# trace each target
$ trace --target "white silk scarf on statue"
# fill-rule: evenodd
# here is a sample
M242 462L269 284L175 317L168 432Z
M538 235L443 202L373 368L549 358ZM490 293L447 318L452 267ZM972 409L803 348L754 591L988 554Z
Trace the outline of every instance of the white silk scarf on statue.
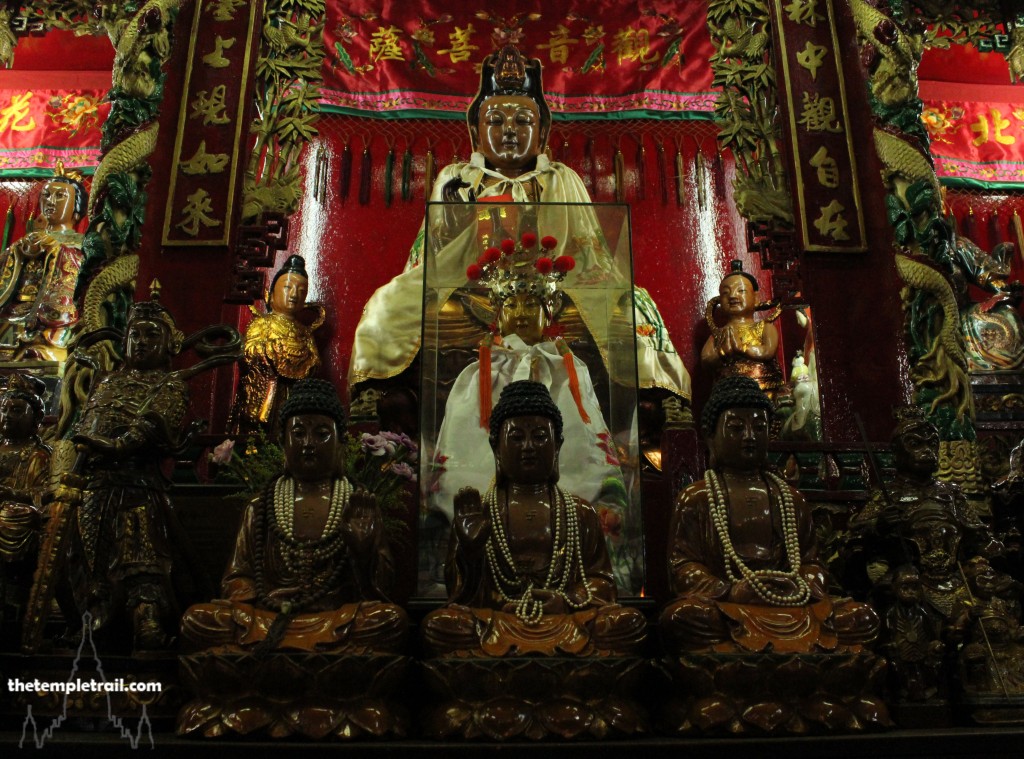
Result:
M593 503L596 499L606 478L622 478L622 472L617 463L614 444L600 408L587 366L573 355L583 406L591 422L583 421L570 389L568 374L562 357L554 343L549 341L530 346L514 334L503 338L503 345L492 348L491 373L492 397L496 403L504 387L515 380L532 379L547 386L562 415L564 442L559 455L561 475L558 483L562 488ZM488 431L480 426L480 364L475 362L465 368L456 379L448 399L435 450L435 458L443 467L430 498L430 507L452 519L454 495L463 487L473 487L484 494L495 476L494 458L488 439Z

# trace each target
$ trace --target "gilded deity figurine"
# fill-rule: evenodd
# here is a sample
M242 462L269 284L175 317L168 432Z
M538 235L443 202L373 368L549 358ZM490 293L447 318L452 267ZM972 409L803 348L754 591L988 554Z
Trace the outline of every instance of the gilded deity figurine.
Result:
M535 654L550 656L624 655L636 652L644 640L646 623L639 611L618 605L615 585L599 518L589 503L558 486L559 452L563 443L561 414L543 383L520 379L506 386L490 417L490 445L495 457L495 484L482 496L474 487L461 490L456 496L446 575L449 594L448 606L429 612L421 626L424 645L429 655L495 657Z
M964 567L964 575L972 593L975 606L971 612L963 647L960 653L960 668L962 685L967 694L974 697L1011 699L1016 703L1024 693L1024 630L1021 626L1021 583L1003 573L996 571L986 559L977 556Z
M39 197L39 212L35 228L7 248L0 266L0 322L14 328L13 336L17 345L11 357L14 361L25 358L61 361L65 359L72 329L79 320L79 312L73 298L83 258L83 236L74 229L84 215L87 196L79 173L65 170L62 163L58 162L54 176L45 182Z
M743 270L742 261L732 260L729 273L721 281L718 295L708 302L705 318L712 332L701 352L701 365L712 373L715 378L745 376L756 380L761 389L773 400L784 386L782 372L777 358L779 335L773 321L780 314L777 306L767 318L755 319L755 312L766 307L755 299L760 286L754 276ZM724 325L715 324L714 313L719 308L727 318Z
M7 609L23 607L31 584L38 546L38 538L44 516L43 496L47 483L51 449L40 441L38 430L44 414L42 395L44 388L41 381L28 375L14 374L9 378L7 386L0 398L0 628L6 628Z
M905 564L894 570L892 584L892 602L884 616L880 647L889 661L889 680L896 699L903 702L923 702L945 695L945 679L943 666L946 644L943 639L946 630L945 619L925 601L919 569L911 564Z
M245 510L232 558L222 581L223 598L189 607L180 626L185 647L191 651L214 649L221 652L326 651L354 653L401 652L409 627L404 610L386 601L395 570L383 528L384 521L374 494L353 487L343 475L345 412L332 384L316 378L297 381L281 409L280 422L286 467Z
M429 213L431 228L422 227L411 251L404 272L377 290L368 302L356 330L349 379L354 406L378 384L388 392L409 370L421 348L424 276L420 268L428 241L438 245L428 251L439 281L447 284L466 280L465 269L477 259L480 250L538 227L559 240L558 249L552 255L571 255L578 265L565 279L564 292L572 311L577 309L592 342L602 347L608 342L607 303L609 284L628 298L629 282L616 270L612 253L607 250L602 228L582 179L569 167L549 159L545 151L551 125L551 114L543 95L540 61L526 58L511 43L484 59L480 87L466 114L473 152L469 163L454 163L441 170L431 192L431 202L466 203L466 207L442 206L442 213ZM634 303L622 303L624 314L635 314L639 388L690 400L690 379L649 294L639 287L633 289ZM506 204L523 204L521 213Z
M678 597L665 608L659 621L663 640L670 651L761 652L855 652L877 637L879 618L871 606L829 596L829 576L818 554L811 513L801 494L767 467L768 435L774 405L751 377L734 376L718 380L703 411L701 425L712 458L704 479L686 488L678 498L670 524L668 565L671 587Z
M262 427L273 441L279 433L278 415L279 410L294 383L314 375L320 367L320 358L313 334L324 322L325 314L322 306L306 303L308 280L303 258L294 254L288 258L273 278L267 299L268 311L263 314L252 308L255 317L245 333L244 357L237 394L228 427L235 433L246 433Z

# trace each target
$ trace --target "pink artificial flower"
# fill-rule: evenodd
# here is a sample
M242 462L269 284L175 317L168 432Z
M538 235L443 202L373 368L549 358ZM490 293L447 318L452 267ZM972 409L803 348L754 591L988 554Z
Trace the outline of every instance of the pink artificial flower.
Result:
M219 465L223 465L229 463L232 458L235 441L231 439L227 439L213 449L210 455L210 461Z

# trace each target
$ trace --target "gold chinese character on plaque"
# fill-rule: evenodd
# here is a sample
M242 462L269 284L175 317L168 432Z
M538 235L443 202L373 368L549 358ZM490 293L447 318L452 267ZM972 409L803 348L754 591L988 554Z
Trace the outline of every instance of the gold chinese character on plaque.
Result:
M841 133L843 129L838 120L835 103L833 97L823 97L816 93L804 92L802 112L798 123L802 125L810 132L825 132Z
M789 4L783 7L790 21L794 23L815 27L818 21L823 21L824 17L817 12L817 8L818 0L792 0Z
M211 197L204 189L200 188L187 197L187 203L181 213L182 219L175 226L191 237L197 236L201 226L208 227L222 226L222 221L213 218L209 215L213 212Z
M221 35L217 35L215 39L215 50L201 58L206 66L216 69L229 67L231 61L223 55L224 51L228 50L234 45L236 38L232 37L225 40Z
M222 84L215 87L209 95L205 89L199 92L190 104L193 110L190 118L194 119L202 117L204 126L228 124L231 120L226 114L226 85Z
M834 199L826 206L819 206L820 216L813 223L821 235L830 237L836 241L843 241L851 239L845 229L849 222L842 216L846 209L841 203Z
M226 21L233 21L238 9L248 4L248 0L211 0L206 7L212 14L215 21L225 22Z
M213 174L222 173L228 164L229 158L227 153L216 154L206 152L206 140L202 140L194 155L189 159L179 164L181 171L187 175Z
M804 49L796 54L796 60L799 65L809 71L813 81L816 80L816 75L818 70L823 63L825 57L828 53L828 49L823 46L815 45L808 41Z
M840 173L837 161L829 155L828 149L823 145L809 160L809 164L816 169L818 182L824 186L830 188L839 188Z

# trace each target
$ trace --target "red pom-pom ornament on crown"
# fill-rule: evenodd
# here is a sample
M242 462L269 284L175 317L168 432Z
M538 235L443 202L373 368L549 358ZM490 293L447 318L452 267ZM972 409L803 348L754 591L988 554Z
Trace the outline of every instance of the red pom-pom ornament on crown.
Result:
M492 246L485 250L481 258L483 263L495 263L500 259L501 253L498 248Z
M551 250L557 246L557 239L554 237L549 235L542 238L540 242L542 247L547 250Z
M551 258L545 256L546 257L539 257L535 263L536 270L541 274L549 274L553 268L553 262Z
M564 274L575 269L575 261L572 256L564 255L556 258L553 263L554 270Z
M521 237L520 241L523 248L528 249L533 248L537 242L537 237L535 233L531 232L525 232Z
M467 278L473 281L479 280L483 274L483 268L478 264L472 264L467 267L466 274Z
M515 241L509 238L507 238L502 240L500 245L502 252L506 255L510 255L515 252L516 244L515 246Z

